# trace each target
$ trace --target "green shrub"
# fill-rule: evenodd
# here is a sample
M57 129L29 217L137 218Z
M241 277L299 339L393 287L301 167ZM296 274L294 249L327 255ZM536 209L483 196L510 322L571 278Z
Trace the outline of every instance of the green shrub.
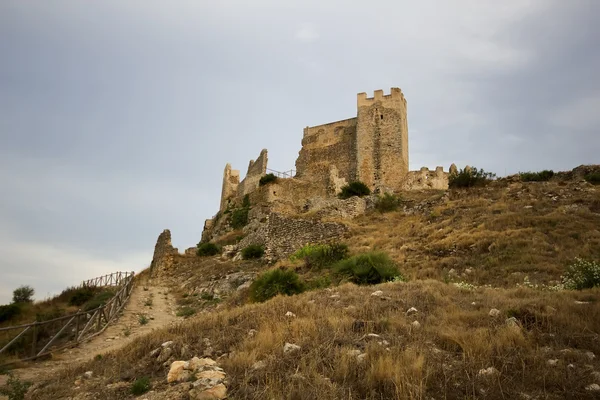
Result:
M246 194L243 198L242 206L245 208L249 208L251 204L250 203L250 198L249 194Z
M551 179L554 175L554 171L550 170L542 170L544 171L536 172L527 172L519 173L522 182L534 182L547 181Z
M339 274L346 276L351 281L357 284L376 284L389 281L396 279L403 279L395 263L389 257L386 253L378 252L370 252L355 256L339 262L335 265L335 271Z
M18 316L21 314L21 308L19 304L16 304L12 303L14 304L2 305L0 307L0 323L7 321L9 321Z
M182 307L176 314L177 316L182 317L188 317L193 315L197 312L196 311L194 308L190 307Z
M80 288L72 290L72 293L68 301L68 305L79 306L84 304L90 300L94 297L97 291L95 288L85 286Z
M272 172L261 177L259 183L260 186L263 186L270 183L275 182L276 182L278 178Z
M0 395L7 396L9 400L23 400L28 389L32 384L31 382L22 381L17 377L9 373L9 377L5 385L0 388Z
M217 245L213 243L198 243L197 248L197 255L201 257L209 256L213 256L221 253L221 248Z
M596 185L600 185L600 172L593 172L595 173L590 173L585 175L584 178L586 181L592 184Z
M371 192L367 185L360 181L356 181L342 187L340 194L337 196L342 199L347 199L354 196L362 197L370 194Z
M347 245L339 243L333 243L331 244L327 244L305 245L290 256L290 261L300 260L304 260L307 267L319 269L333 264L347 257L348 255L348 249Z
M149 377L141 377L134 382L131 388L131 393L136 396L139 395L143 394L147 392L151 389L151 385Z
M142 314L141 314L139 315L138 316L138 321L140 325L144 325L148 324L149 320L147 316Z
M94 296L94 298L85 304L84 309L85 311L89 311L95 309L104 305L115 295L114 291L110 290L106 290L99 293Z
M31 287L27 285L23 285L13 291L13 303L28 303L33 302L34 289Z
M249 208L245 207L241 208L239 208L234 210L231 215L231 224L232 228L237 229L239 229L245 226L248 222L248 216Z
M379 196L376 202L375 207L379 212L384 213L394 211L396 211L402 202L401 198L395 195L386 192L383 196Z
M242 258L246 260L249 259L256 259L261 258L264 254L264 247L261 245L253 244L255 245L250 245L244 248L241 252Z
M258 302L263 302L279 294L286 295L292 295L302 293L304 290L304 285L303 283L295 272L291 270L278 268L261 274L251 285L249 289L250 297L251 301Z
M484 186L497 176L494 173L486 172L482 169L479 170L475 167L470 168L472 169L465 168L454 174L450 174L449 179L449 188L463 188L480 186Z
M587 261L576 257L575 262L568 266L565 273L562 278L563 284L565 289L574 290L580 290L600 286L600 263L593 261Z

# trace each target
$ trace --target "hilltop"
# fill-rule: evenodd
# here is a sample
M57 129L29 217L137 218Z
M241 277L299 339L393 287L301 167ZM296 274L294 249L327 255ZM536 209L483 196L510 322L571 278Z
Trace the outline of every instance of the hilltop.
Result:
M141 398L153 399L212 398L200 396L190 372L180 370L181 382L168 383L166 379L173 362L193 360L193 356L214 358L216 366L204 367L204 376L222 376L230 399L286 398L291 399L406 399L520 398L527 399L597 398L600 388L599 342L600 326L599 289L569 290L562 286L566 268L578 258L600 260L600 190L582 178L584 174L599 167L582 167L541 182L524 182L517 176L495 180L482 187L444 190L415 190L398 195L395 210L383 213L374 205L353 218L330 212L309 211L285 217L305 226L343 226L338 240L348 246L349 256L378 251L387 254L402 276L394 281L377 285L358 285L332 267L311 265L306 258L292 261L286 256L273 261L240 259L240 235L258 228L249 223L247 228L225 232L213 242L224 244L223 253L199 258L191 248L183 254L172 248L167 230L158 240L151 272L153 280L168 288L178 305L179 324L152 332L111 353L64 370L47 379L40 379L27 395L32 399L133 399L132 389L143 377L152 389ZM295 271L305 293L292 296L278 296L264 302L252 302L251 285L264 271ZM91 379L81 379L90 370Z

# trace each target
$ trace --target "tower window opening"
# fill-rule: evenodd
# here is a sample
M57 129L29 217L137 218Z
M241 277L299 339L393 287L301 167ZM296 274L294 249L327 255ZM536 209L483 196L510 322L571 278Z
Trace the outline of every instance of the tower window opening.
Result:
M381 120L383 120L384 116L383 118L383 115L380 115Z

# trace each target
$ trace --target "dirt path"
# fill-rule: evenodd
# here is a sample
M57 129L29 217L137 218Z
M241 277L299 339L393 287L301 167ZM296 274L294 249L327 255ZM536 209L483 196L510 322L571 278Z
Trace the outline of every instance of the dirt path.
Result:
M104 332L91 340L81 344L77 347L63 350L53 354L52 359L47 361L28 362L22 368L14 369L13 374L23 380L39 380L39 376L45 376L55 372L67 365L90 360L99 354L103 354L124 347L134 339L144 335L155 329L164 327L177 321L174 311L175 306L173 297L168 292L168 288L160 286L153 286L151 281L147 282L137 282L132 291L131 296L120 317L111 323ZM7 381L7 375L0 375L0 386Z

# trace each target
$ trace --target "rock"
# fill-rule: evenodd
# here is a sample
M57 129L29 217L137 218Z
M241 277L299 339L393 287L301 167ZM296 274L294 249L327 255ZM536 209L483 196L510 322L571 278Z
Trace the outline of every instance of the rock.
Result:
M408 309L406 313L407 316L413 315L419 312L418 311L415 307L414 307L412 307Z
M497 309L494 308L490 310L488 315L491 317L496 317L500 315L500 311Z
M465 274L470 274L474 271L470 268L466 268L464 271Z
M253 337L257 334L257 331L254 329L250 329L248 332L248 337L252 338Z
M596 357L594 353L590 351L587 351L585 354L586 356L590 361L595 359Z
M189 362L187 368L188 369L195 372L202 370L206 367L212 367L217 365L216 361L215 361L210 358L203 358L193 357Z
M185 366L189 366L189 363L182 361L174 361L171 365L167 377L167 383L178 382L182 382L188 379L191 375L189 371L185 370Z
M517 328L520 329L520 325L518 320L514 317L511 317L507 319L506 318L505 323L506 325L513 328Z
M600 391L600 385L596 383L594 383L585 387L586 390L589 391Z
M496 368L492 367L488 367L490 368L479 370L478 375L479 376L492 376L498 374L499 374L499 372Z
M600 382L600 372L598 371L593 371L591 374L592 378L597 382Z
M371 296L375 297L379 297L383 296L383 292L384 291L378 290L376 291L372 293L371 292Z
M157 359L158 362L164 362L168 360L173 354L173 349L170 347L164 347L160 353L160 354Z
M357 361L362 362L364 361L366 357L366 353L362 353L357 356Z
M584 304L588 304L591 302L581 301L576 301L573 303L581 305Z
M172 341L168 341L163 343L162 342L161 347L165 348L170 347L172 346L174 342Z
M215 371L207 370L196 374L197 381L193 384L195 388L199 388L200 386L202 390L209 389L223 382L226 376L225 372L219 371Z
M551 360L547 360L547 365L550 366L557 366L559 361L558 359L549 359Z
M191 354L191 350L189 345L183 345L180 351L180 356L185 359L186 359L190 358Z
M266 362L261 360L254 363L251 368L253 369L251 370L258 370L266 368L267 365Z
M295 344L288 343L286 342L283 348L283 352L286 353L292 353L301 350L301 347Z
M291 318L297 317L296 316L296 315L290 311L286 312L285 316Z
M93 371L86 371L83 375L84 378L87 379L91 379L93 376Z
M214 353L214 349L212 347L208 347L204 349L203 353L203 357L207 357L208 358L212 357Z
M162 349L162 348L158 347L160 348L157 348L151 351L149 354L151 357L157 357L160 353Z
M411 324L411 325L414 329L418 329L422 326L421 325L418 321L413 321Z
M370 333L366 335L366 338L375 339L381 338L380 337L380 335L374 333Z
M334 299L339 299L340 297L340 295L338 294L334 294L330 296L329 297L329 298Z
M189 396L191 400L221 400L227 398L227 389L224 384L219 384L209 389L201 390L195 388L189 391Z

